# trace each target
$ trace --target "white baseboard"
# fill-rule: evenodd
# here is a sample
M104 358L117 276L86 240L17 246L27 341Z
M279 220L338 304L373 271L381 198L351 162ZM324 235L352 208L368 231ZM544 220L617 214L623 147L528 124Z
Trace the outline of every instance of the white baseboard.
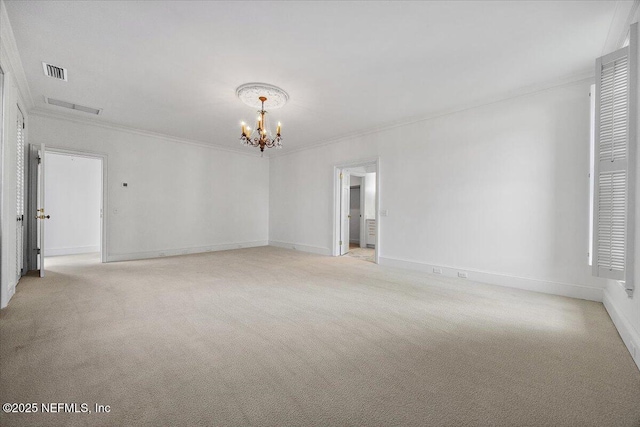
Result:
M277 241L269 240L269 245L282 248L291 249L322 255L331 256L332 254L331 249L327 248L313 246L294 243Z
M426 272L434 275L434 267L442 271L441 275L449 277L458 277L458 272L464 272L468 275L467 280L539 292L576 298L601 302L603 298L603 289L598 287L594 287L558 282L514 276L503 274L429 264L387 257L379 257L379 264L389 266Z
M616 307L608 291L604 291L603 303L619 334L625 344L638 368L640 369L640 336L636 331L628 320Z
M181 255L201 253L228 250L254 247L267 246L269 242L265 241L252 241L250 242L240 242L207 246L199 247L173 249L169 249L157 251L128 253L112 254L108 254L107 258L107 262L125 261L147 259Z
M70 255L79 254L89 253L100 252L100 245L94 246L73 247L63 248L45 248L45 257L54 256Z
M2 301L0 301L0 309L7 307L8 304L12 297L14 296L15 292L16 285L17 284L14 283L10 284L7 290L7 294L2 296Z

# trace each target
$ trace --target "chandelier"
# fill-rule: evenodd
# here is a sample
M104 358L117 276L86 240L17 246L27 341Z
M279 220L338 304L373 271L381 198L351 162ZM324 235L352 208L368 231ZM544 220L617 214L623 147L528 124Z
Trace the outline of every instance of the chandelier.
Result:
M282 148L281 128L281 124L279 121L277 127L275 137L270 131L266 122L266 116L267 111L264 110L264 103L268 99L262 95L259 99L262 103L254 130L250 127L246 126L245 122L241 122L242 131L241 140L244 145L250 145L254 147L260 147L261 152L264 152L264 148Z
M271 108L278 108L285 104L289 98L287 93L277 87L261 83L251 83L240 86L236 91L238 98L248 105L254 107L259 107L258 114L254 128L249 127L245 122L241 122L241 135L240 139L243 144L254 147L259 147L262 153L267 148L282 148L281 123L278 122L275 133L271 131L266 116L265 103Z

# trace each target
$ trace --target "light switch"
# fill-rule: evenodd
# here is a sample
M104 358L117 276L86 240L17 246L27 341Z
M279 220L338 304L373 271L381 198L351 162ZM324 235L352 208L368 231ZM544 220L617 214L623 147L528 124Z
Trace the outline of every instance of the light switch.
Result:
M380 210L380 216L386 217L387 215L388 217L388 210L384 209L385 210Z

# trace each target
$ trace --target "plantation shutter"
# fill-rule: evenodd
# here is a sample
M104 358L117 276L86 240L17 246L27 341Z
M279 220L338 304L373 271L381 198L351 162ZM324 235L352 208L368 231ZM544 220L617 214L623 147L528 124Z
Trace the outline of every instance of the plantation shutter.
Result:
M24 188L25 176L24 159L25 145L24 116L18 107L17 126L17 131L16 170L16 212L17 216L16 233L16 277L18 281L22 275L24 255L24 212L25 214L24 203L25 193Z
M633 170L635 147L636 64L635 43L629 47L625 47L596 60L595 162L593 256L593 275L621 281L625 281L632 262L633 237L629 235L630 226L630 216L633 217L632 194L634 174Z
M25 137L24 132L24 118L22 113L18 108L17 127L17 151L16 155L17 167L16 171L17 175L17 188L16 193L17 201L17 215L19 216L24 215L24 179L25 175L24 164Z

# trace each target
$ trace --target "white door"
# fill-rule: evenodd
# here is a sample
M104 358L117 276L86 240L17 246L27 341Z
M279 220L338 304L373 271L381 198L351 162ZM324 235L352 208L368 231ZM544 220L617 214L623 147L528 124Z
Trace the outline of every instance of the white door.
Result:
M25 174L24 161L25 157L24 136L24 118L21 111L18 108L17 127L17 150L16 154L17 165L16 169L17 175L16 180L17 186L16 190L17 214L16 237L16 281L19 281L22 275L24 264L24 186Z
M38 266L40 277L44 277L45 272L44 259L45 248L44 233L45 222L49 217L45 212L45 208L44 204L45 200L45 145L41 143L41 147L39 151L38 180L37 196L38 196L37 222L38 242Z
M350 204L350 175L346 172L342 171L340 176L341 186L341 222L340 245L340 255L344 255L348 252L349 246L349 236Z

